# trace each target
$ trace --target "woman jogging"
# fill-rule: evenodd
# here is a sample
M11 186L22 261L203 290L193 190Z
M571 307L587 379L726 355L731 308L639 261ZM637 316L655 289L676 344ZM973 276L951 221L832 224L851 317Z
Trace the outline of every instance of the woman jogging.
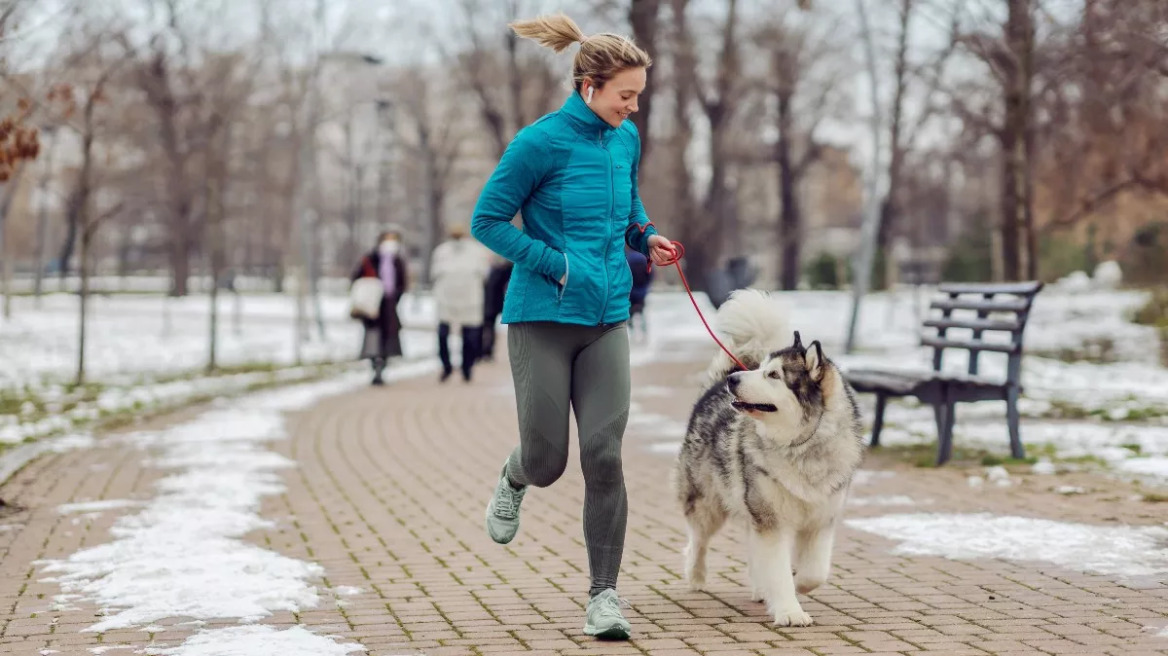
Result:
M625 37L604 33L586 37L569 17L560 15L511 24L516 34L560 52L579 42L573 66L573 91L561 108L519 131L509 145L478 199L472 222L473 237L515 264L505 299L502 322L509 325L507 339L518 410L520 442L505 464L485 515L488 534L496 543L509 543L519 530L519 507L528 486L547 487L556 481L566 469L569 447L569 407L574 407L580 440L581 464L586 486L583 518L591 581L584 633L604 638L627 639L631 633L615 589L626 530L627 506L621 459L621 445L630 407L630 371L627 321L632 280L623 250L626 243L662 266L675 256L671 244L650 226L636 188L641 145L636 127L626 119L638 109L638 98L645 86L650 57ZM523 215L522 231L510 223L518 211Z

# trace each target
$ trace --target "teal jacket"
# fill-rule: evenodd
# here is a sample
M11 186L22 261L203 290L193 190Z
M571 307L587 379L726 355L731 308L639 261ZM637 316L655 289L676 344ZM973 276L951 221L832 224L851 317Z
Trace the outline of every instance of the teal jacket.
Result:
M521 130L512 140L478 198L471 224L472 235L487 247L516 264L504 301L502 323L542 321L590 325L608 324L628 320L632 281L623 244L648 255L648 238L655 233L638 196L637 181L641 147L637 129L630 120L615 129L595 115L576 91L560 108ZM522 214L523 230L510 224L518 211Z

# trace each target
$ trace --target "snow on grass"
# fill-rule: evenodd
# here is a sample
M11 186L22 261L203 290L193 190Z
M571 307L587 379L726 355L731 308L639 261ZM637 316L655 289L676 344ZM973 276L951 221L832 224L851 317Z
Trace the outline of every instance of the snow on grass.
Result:
M130 379L201 370L207 362L210 299L199 294L177 299L147 294L91 298L86 365L90 380L126 384ZM29 386L39 389L51 383L70 380L77 364L77 298L57 294L46 296L40 309L32 298L14 297L12 319L0 323L0 389ZM231 311L236 300L229 295L221 296L218 354L220 365L268 364L285 366L295 362L295 299L294 295L261 294L241 296L241 321L236 325ZM356 358L361 346L362 324L349 318L345 295L321 297L326 336L321 340L310 313L310 341L302 346L304 362L337 361ZM407 295L398 308L404 325L403 348L407 357L423 357L437 349L431 331L435 311L429 298Z
M141 511L118 518L111 530L113 541L76 552L65 559L38 563L64 591L57 602L84 599L97 603L105 617L85 630L99 632L143 626L166 618L185 617L200 620L232 619L252 623L279 611L299 612L317 606L321 600L312 582L324 575L321 566L266 550L244 539L250 532L275 526L259 516L262 499L284 491L280 473L296 464L266 448L268 442L286 437L284 411L305 408L318 398L366 384L365 375L350 375L327 381L246 396L206 412L192 420L162 431L127 436L125 440L156 452L149 465L170 471L156 485L158 493ZM199 632L172 653L188 656L203 654L346 654L361 647L342 645L299 628L277 631L257 626ZM396 379L412 375L428 367L399 367L388 372Z
M242 626L219 629L198 634L176 648L164 649L157 653L167 656L343 656L356 652L364 652L365 648L359 644L337 642L332 637L317 635L299 626L281 630L265 626Z
M983 514L896 514L870 518L846 520L847 526L882 536L898 543L892 552L907 555L938 556L956 560L983 559L1003 559L1021 562L1044 562L1065 569L1128 579L1141 579L1168 575L1168 527L1099 526L1011 516Z
M1168 481L1168 457L1160 456L1155 457L1135 457L1119 462L1117 466L1120 470L1137 475L1153 477Z

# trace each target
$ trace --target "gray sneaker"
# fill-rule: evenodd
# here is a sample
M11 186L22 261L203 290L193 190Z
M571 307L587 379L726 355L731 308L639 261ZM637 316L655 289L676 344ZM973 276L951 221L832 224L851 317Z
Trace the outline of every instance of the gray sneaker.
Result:
M486 509L486 528L491 539L500 544L507 544L516 536L519 526L519 519L520 505L526 491L526 486L517 490L511 486L506 476L506 466L505 464L493 495Z
M583 630L586 635L593 636L603 639L618 640L628 640L631 634L631 625L624 617L621 611L621 601L614 589L606 589L589 600L586 613L586 623Z

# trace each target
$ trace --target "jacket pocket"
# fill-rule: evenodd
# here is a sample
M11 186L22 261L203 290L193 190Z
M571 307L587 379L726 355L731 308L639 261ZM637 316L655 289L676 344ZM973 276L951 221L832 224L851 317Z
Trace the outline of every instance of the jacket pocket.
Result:
M559 291L557 297L557 304L561 303L566 292L569 283L571 271L570 260L566 252L563 255L565 263L565 273L562 281L556 281Z

